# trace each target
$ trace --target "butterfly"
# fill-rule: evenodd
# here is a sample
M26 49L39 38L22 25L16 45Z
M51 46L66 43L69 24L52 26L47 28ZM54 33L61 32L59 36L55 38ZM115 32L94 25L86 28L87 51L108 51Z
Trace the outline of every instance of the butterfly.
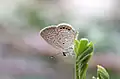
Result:
M67 53L69 49L72 48L74 41L75 37L76 39L76 34L77 32L73 29L71 25L66 23L59 23L61 24L49 26L45 28L43 28L40 32L41 37L49 44L55 48L63 52L62 53L65 57L66 55L66 51Z

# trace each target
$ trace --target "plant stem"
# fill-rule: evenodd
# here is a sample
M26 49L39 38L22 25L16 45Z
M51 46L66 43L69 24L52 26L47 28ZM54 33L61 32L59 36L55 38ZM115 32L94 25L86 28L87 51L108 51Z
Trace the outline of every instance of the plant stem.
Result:
M76 67L75 68L76 74L75 72L76 76L76 79L79 79L79 66L77 64L76 62L76 66L75 64Z

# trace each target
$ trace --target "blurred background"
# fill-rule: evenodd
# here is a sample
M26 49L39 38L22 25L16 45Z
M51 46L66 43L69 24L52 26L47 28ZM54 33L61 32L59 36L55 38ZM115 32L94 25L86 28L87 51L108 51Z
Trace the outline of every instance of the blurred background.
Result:
M87 38L92 41L95 45L95 51L94 55L90 61L89 64L89 69L87 75L88 79L91 79L93 75L96 76L96 65L101 65L105 67L108 71L110 75L111 79L120 79L120 40L120 13L119 9L120 5L120 0L0 0L0 79L74 79L74 65L73 58L70 57L66 57L58 56L55 58L50 58L50 56L56 54L58 51L53 48L44 41L39 35L39 31L43 28L50 25L56 25L60 23L68 23L72 25L78 32L79 30L79 39L84 37Z

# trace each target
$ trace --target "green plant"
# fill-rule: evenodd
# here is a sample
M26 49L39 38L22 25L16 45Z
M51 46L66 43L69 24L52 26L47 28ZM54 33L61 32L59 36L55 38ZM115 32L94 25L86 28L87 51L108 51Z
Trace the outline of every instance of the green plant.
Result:
M76 79L86 79L86 74L88 67L88 62L93 54L93 48L94 50L93 45L93 43L91 42L89 42L89 40L85 38L80 39L82 40L77 40L77 38L74 42L74 49L76 61L75 67L75 71ZM107 72L102 66L98 65L97 68L97 78L95 78L94 75L92 79L109 79L109 74Z

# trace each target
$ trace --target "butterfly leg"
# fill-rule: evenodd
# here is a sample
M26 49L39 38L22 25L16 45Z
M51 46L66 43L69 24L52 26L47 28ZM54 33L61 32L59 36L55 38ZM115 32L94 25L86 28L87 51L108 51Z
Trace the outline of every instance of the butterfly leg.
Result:
M66 55L65 53L67 52L63 52L63 56L67 56Z

